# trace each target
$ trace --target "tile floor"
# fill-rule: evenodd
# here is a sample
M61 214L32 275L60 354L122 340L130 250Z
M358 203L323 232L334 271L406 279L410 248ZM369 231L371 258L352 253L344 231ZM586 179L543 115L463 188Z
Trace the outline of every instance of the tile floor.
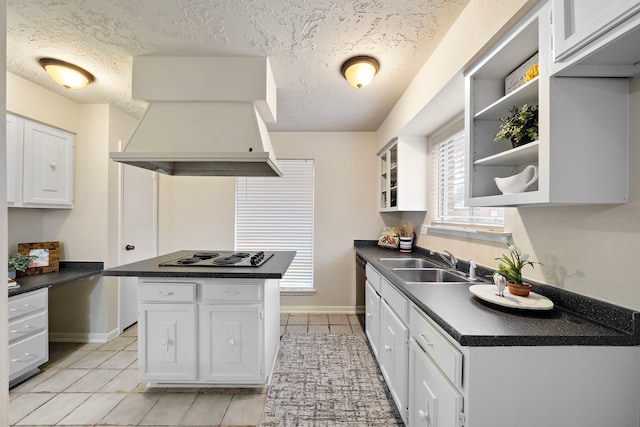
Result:
M132 426L256 426L260 424L268 389L183 388L148 388L138 381L137 360L137 324L112 341L102 344L50 343L50 361L42 367L43 372L10 390L9 418L11 426ZM356 315L335 314L281 314L281 330L299 333L364 333Z

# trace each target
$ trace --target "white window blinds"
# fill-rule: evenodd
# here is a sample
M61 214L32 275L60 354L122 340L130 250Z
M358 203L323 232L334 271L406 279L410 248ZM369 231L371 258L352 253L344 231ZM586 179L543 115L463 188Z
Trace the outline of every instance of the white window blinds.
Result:
M296 257L281 281L280 286L284 288L313 288L313 246L314 214L314 160L277 160L284 177L237 177L236 182L236 208L235 249L247 251L260 250L268 251L293 250L297 252Z
M504 208L466 207L464 203L465 179L465 152L464 145L465 141L463 123L459 122L432 138L430 145L431 170L434 175L432 180L435 184L432 188L432 199L437 207L436 218L433 218L438 222L457 224L492 225L504 225Z

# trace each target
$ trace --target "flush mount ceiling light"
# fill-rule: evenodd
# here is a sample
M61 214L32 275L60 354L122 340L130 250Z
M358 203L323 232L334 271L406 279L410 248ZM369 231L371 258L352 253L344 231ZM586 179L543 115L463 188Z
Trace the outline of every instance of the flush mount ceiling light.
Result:
M347 60L342 66L342 73L344 77L352 86L360 89L369 84L377 73L379 69L379 63L375 58L367 56L357 56Z
M51 58L41 58L39 61L40 65L44 68L52 80L53 80L58 84L69 89L80 89L84 87L95 80L95 77L87 71L73 64Z

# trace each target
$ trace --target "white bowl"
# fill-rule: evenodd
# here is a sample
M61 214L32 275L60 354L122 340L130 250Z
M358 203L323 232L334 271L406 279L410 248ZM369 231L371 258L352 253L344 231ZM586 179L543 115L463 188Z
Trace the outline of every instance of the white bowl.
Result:
M509 194L520 193L526 191L528 187L537 181L538 177L538 172L536 167L532 165L529 165L521 172L515 175L504 177L495 177L494 180L499 190L504 194Z

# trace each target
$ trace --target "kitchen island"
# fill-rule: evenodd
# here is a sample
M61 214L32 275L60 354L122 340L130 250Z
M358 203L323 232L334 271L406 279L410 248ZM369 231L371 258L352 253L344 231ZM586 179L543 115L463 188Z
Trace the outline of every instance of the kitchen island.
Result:
M104 276L138 276L138 334L139 366L141 378L153 386L194 386L263 387L269 384L279 346L280 329L279 325L280 303L279 283L295 256L295 251L277 251L261 265L199 266L192 265L176 266L159 265L191 257L196 251L184 250L125 265L104 270Z

